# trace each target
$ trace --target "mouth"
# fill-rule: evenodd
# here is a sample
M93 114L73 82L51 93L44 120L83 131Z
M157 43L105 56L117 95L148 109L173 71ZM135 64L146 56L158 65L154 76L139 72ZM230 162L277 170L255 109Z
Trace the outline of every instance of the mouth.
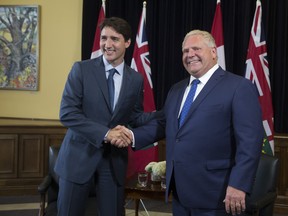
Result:
M112 55L115 51L114 49L110 49L104 48L104 52L108 55Z
M187 61L187 65L191 65L196 64L200 62L200 60L193 59L195 60L189 60Z

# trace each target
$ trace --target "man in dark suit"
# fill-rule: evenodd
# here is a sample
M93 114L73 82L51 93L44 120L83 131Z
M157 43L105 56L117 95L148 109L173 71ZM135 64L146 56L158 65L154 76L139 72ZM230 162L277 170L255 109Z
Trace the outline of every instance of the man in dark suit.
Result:
M68 129L59 153L55 169L60 178L59 180L58 215L63 216L85 216L85 206L91 183L96 185L98 216L116 216L123 215L124 203L124 185L128 156L127 148L123 148L128 141L115 126L122 125L139 126L151 118L154 114L143 114L143 77L124 63L125 52L131 42L131 29L128 23L123 19L112 17L104 20L100 27L101 31L100 45L103 55L95 59L77 62L73 66L66 83L61 102L60 119L64 126ZM111 145L110 141L117 138L122 140L118 146ZM110 71L114 71L111 79L114 90L107 82Z
M223 70L217 63L217 50L213 37L207 31L193 30L185 36L182 46L183 54L182 58L183 64L190 77L174 85L169 92L164 107L164 117L160 119L151 121L143 127L133 129L135 143L132 144L137 151L147 144L166 137L166 180L167 184L166 199L172 190L173 196L173 216L192 216L240 214L245 210L245 195L251 191L260 156L264 130L262 123L261 111L255 86L248 80L244 78ZM186 106L186 99L192 103L188 109ZM191 100L190 88L194 95ZM198 80L194 86L194 80Z

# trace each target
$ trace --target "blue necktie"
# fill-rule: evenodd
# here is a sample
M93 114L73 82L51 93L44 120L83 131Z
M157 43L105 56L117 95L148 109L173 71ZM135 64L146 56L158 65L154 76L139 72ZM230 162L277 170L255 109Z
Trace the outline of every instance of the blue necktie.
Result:
M113 112L114 108L114 97L115 89L113 77L114 75L117 71L115 68L113 68L109 70L109 75L107 81L108 85L108 89L110 102L110 107Z
M197 79L196 79L192 81L191 87L189 92L185 101L181 112L179 118L179 128L181 127L188 113L193 102L193 101L197 87L197 85L201 82Z

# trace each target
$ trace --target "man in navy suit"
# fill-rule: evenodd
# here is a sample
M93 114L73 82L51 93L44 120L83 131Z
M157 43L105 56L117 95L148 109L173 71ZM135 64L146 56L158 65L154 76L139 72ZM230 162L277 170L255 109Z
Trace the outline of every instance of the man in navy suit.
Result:
M241 214L245 209L245 195L251 192L260 155L264 132L262 122L261 111L255 86L247 79L223 70L217 63L217 51L214 39L207 31L193 30L185 36L182 46L183 55L182 57L183 65L191 77L177 83L170 89L163 109L164 117L160 119L151 121L144 126L132 130L134 134L134 149L141 149L147 144L166 137L166 180L167 184L166 199L172 190L173 196L173 216L216 216ZM194 97L189 102L193 102L190 108L186 108L185 102L189 97L190 88L196 89ZM191 84L196 78L199 84L191 88ZM182 120L184 110L188 110L186 117Z
M131 42L131 29L128 23L120 18L112 17L104 20L100 27L101 31L100 45L103 55L95 59L77 62L73 66L66 83L62 98L60 112L60 119L64 126L68 128L59 153L55 169L59 177L58 215L63 216L85 216L85 207L91 184L95 183L96 189L98 216L118 216L124 214L124 186L128 157L127 148L121 148L127 145L128 140L116 126L121 125L139 126L153 117L154 114L143 114L143 76L125 64L124 59L125 52ZM117 70L113 77L114 91L109 90L107 79L111 70ZM112 139L121 139L118 146L111 145ZM114 92L110 98L108 92Z

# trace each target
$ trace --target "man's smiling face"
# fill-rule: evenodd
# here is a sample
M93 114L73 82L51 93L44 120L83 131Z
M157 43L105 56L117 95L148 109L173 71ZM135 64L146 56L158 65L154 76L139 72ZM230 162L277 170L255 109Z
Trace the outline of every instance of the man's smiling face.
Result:
M203 36L199 35L192 35L188 37L187 37L183 43L182 54L182 61L185 68L188 72L188 73L196 78L199 78L205 74L211 68L217 63L217 53L216 47L209 47L207 43L206 44L205 39Z

